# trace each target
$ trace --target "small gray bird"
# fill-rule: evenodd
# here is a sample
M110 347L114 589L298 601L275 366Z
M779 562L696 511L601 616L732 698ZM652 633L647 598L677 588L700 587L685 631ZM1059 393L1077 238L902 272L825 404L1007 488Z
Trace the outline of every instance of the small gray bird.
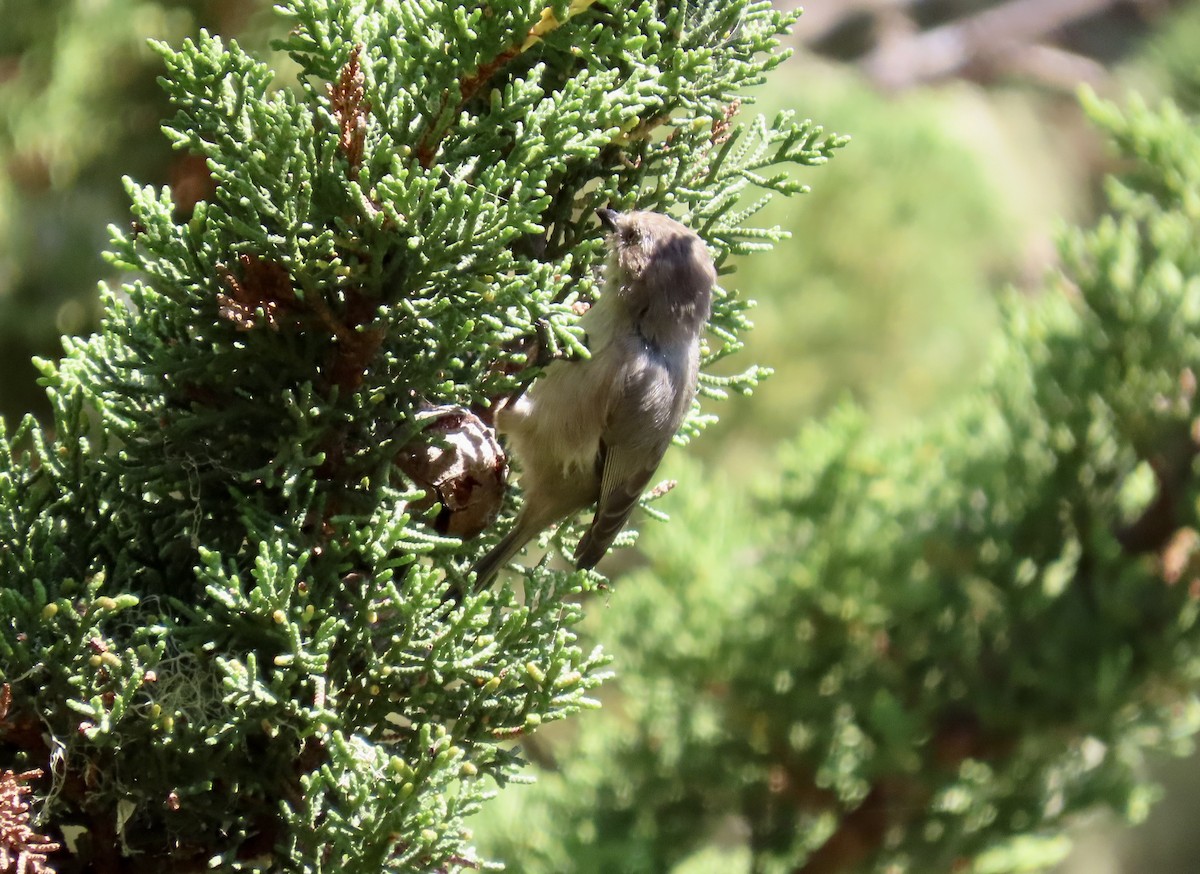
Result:
M609 257L604 292L579 322L586 332L590 359L555 361L522 396L497 412L497 425L519 463L526 502L513 529L475 565L476 585L481 587L531 539L548 526L596 503L595 517L573 554L578 568L591 568L602 558L628 518L690 408L697 389L700 334L708 318L716 272L703 240L679 222L656 212L601 209L596 213L608 232Z

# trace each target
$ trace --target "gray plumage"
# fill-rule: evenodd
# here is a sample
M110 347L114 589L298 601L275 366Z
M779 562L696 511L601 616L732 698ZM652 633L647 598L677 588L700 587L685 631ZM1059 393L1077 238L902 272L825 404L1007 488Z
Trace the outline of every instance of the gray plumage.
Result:
M581 319L591 356L588 360L556 361L520 398L498 411L497 424L519 464L525 503L513 529L475 565L476 585L483 586L538 532L595 503L596 515L574 553L577 568L591 568L602 558L628 518L688 412L697 390L700 334L709 316L716 269L701 238L668 216L648 211L621 213L603 208L596 212L609 231L605 289L599 299Z

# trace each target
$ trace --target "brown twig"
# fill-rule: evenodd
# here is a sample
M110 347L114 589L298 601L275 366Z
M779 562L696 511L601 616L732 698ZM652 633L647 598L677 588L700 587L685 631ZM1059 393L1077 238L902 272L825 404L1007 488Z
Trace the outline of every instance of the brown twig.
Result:
M1190 439L1171 452L1165 452L1149 460L1149 465L1154 474L1157 484L1156 496L1138 518L1132 523L1118 530L1115 535L1122 548L1131 555L1159 552L1167 548L1179 529L1178 510L1187 488L1191 465L1197 454L1197 445Z
M241 269L240 277L224 264L218 265L222 281L228 290L217 294L218 316L232 323L239 331L247 331L265 325L276 331L294 321L298 308L290 274L284 266L276 262L262 260L258 255L242 254L237 258Z
M331 110L339 125L339 148L345 155L348 161L347 176L352 180L357 178L363 159L368 116L372 107L365 97L365 78L361 68L360 57L364 46L356 44L342 70L338 82L327 84Z
M548 7L544 10L539 21L532 26L521 41L513 44L460 80L457 99L453 98L449 90L443 92L433 124L424 131L415 149L415 154L421 166L426 169L431 167L445 132L436 127L440 119L446 116L452 99L454 104L451 116L456 115L492 77L496 72L540 41L548 34L590 6L596 0L572 0L565 19L559 21Z
M776 747L777 765L773 768L768 786L772 795L783 797L792 809L809 813L837 812L839 819L833 834L795 869L794 874L832 874L859 869L879 852L889 829L896 826L907 826L923 815L933 794L930 783L909 775L878 777L861 803L850 810L844 810L833 791L817 787L815 774L795 763L784 745ZM930 746L932 755L931 768L954 774L967 759L993 760L1011 754L1015 743L1013 737L986 730L976 717L966 712L945 713L938 719Z
M458 97L455 101L454 114L458 112L499 69L506 65L523 51L521 45L515 44L499 54L493 60L482 65L473 73L461 80ZM424 131L415 149L416 157L423 168L427 169L431 167L444 133L432 125ZM442 96L439 109L434 118L439 120L446 113L448 104L451 99L450 92L445 92Z
M31 823L30 781L41 778L44 771L36 769L20 773L6 771L0 774L0 874L53 874L48 857L62 850L61 844L35 831Z

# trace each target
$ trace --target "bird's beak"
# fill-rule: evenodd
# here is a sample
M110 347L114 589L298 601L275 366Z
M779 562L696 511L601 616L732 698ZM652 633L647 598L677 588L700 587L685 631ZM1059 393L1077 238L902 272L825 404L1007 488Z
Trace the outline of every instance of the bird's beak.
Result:
M615 231L617 221L621 215L618 211L608 208L601 208L596 210L596 214L603 226L611 231Z

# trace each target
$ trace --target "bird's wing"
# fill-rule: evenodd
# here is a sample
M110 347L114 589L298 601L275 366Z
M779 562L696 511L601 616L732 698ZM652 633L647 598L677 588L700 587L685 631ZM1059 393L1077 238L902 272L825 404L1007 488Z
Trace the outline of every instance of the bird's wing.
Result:
M694 362L689 358L673 359L660 353L640 338L631 337L622 358L625 363L621 373L622 391L609 394L611 405L605 412L598 459L600 486L596 515L574 553L578 568L591 568L601 559L625 523L660 462L685 413L694 389Z
M591 568L603 557L626 522L664 454L666 446L648 448L644 445L609 445L602 443L600 461L602 468L600 494L595 515L591 524L575 550L574 557L578 568Z
M625 523L661 460L677 426L673 412L678 396L678 378L660 357L648 355L641 349L626 358L630 363L624 374L624 391L617 395L607 413L601 438L599 459L600 489L595 517L574 553L579 568L591 568L602 558Z

